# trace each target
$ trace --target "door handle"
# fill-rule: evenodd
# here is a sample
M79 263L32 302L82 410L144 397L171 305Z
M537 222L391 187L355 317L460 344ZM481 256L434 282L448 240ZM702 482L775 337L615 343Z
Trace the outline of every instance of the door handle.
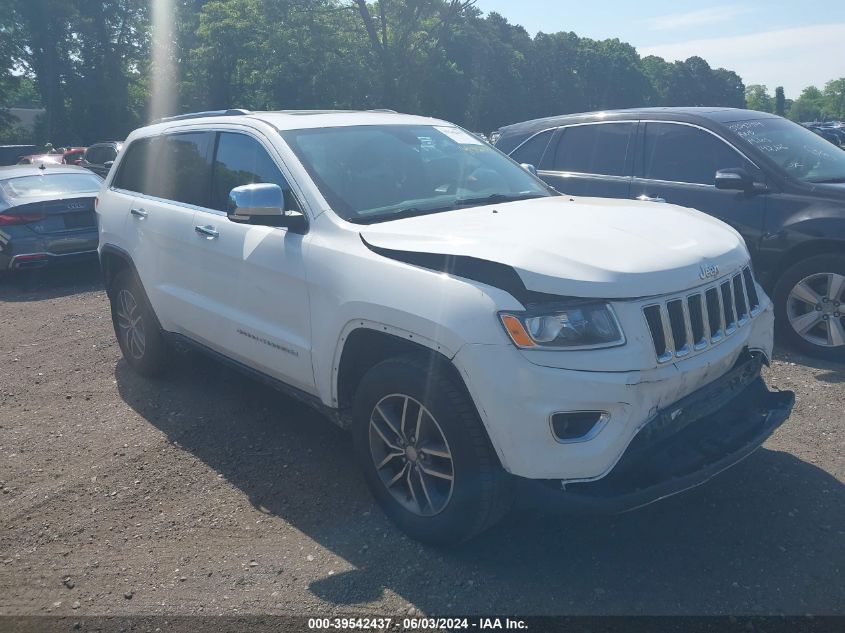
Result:
M643 194L639 196L638 195L637 200L644 201L663 203L667 202L664 198L660 197L651 197Z
M132 215L142 219L146 218L148 216L148 212L142 208L133 208L129 210Z
M215 239L219 237L219 233L214 226L207 225L205 226L195 226L195 231L199 234L210 240Z

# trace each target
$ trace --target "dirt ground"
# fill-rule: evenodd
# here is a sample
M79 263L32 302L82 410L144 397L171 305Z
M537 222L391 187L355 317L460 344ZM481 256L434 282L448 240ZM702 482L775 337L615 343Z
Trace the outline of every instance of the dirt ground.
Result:
M525 614L845 614L845 367L780 352L766 376L771 386L795 390L798 398L794 415L761 450L701 488L633 513L610 518L546 517L537 512L515 512L496 528L457 551L424 547L403 537L374 506L353 463L348 436L304 406L198 355L180 355L166 380L152 382L135 376L121 359L95 265L43 274L25 283L0 282L0 614L172 614L292 614L305 616L504 613Z

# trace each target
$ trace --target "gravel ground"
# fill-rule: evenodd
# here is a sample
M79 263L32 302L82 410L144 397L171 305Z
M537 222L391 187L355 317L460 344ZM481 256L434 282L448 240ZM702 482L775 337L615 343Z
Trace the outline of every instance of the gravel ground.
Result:
M167 380L151 382L135 376L121 359L95 266L44 273L26 283L0 282L0 615L205 614L373 615L506 613L541 614L845 614L845 420L845 367L781 353L766 375L770 385L798 392L794 415L759 452L703 487L633 513L611 518L549 518L536 513L514 513L493 530L458 550L439 550L415 544L396 531L373 504L353 464L348 437L306 407L194 353L179 356Z

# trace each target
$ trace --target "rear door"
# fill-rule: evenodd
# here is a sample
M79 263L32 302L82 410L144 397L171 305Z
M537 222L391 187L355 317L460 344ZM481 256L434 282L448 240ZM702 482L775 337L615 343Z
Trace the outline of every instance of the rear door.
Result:
M767 197L759 192L717 190L714 184L716 170L743 167L757 180L764 181L763 173L734 147L713 132L691 124L675 122L643 122L643 131L638 147L631 197L636 199L662 201L696 209L714 216L734 227L744 238L751 254L755 256L762 234Z
M589 196L619 198L628 198L630 191L633 163L633 151L637 126L637 121L623 121L579 124L563 127L558 130L544 154L538 174L553 187L562 193L579 196Z
M204 343L236 360L294 386L309 392L314 391L308 294L303 257L307 236L281 227L237 223L229 220L226 213L229 193L234 187L256 183L277 183L285 192L287 210L302 210L280 168L281 162L271 144L259 133L251 130L231 130L218 133L213 165L211 209L197 209L193 221L193 234L188 261L192 277L202 280L199 286L203 310L207 311L200 337Z
M214 136L212 132L186 132L136 140L131 144L115 178L114 188L119 195L134 194L126 206L124 232L129 242L130 252L148 296L163 327L169 331L189 334L201 328L204 316L197 287L199 280L193 278L186 262L190 247L194 244L193 217L200 205L207 206L210 192L210 162Z

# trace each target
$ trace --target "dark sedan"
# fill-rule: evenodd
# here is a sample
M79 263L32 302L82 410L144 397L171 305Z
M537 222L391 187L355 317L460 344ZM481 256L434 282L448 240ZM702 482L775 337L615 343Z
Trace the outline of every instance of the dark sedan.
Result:
M94 204L102 182L100 177L80 167L48 164L38 166L26 165L0 168L0 271L12 271L42 267L51 263L87 257L96 257L98 234Z
M845 360L845 153L808 129L772 114L731 108L648 108L560 116L507 126L497 132L496 146L520 163L534 165L542 178L564 194L663 201L697 209L727 222L745 238L758 277L774 300L778 328L783 337L805 352L832 359Z

